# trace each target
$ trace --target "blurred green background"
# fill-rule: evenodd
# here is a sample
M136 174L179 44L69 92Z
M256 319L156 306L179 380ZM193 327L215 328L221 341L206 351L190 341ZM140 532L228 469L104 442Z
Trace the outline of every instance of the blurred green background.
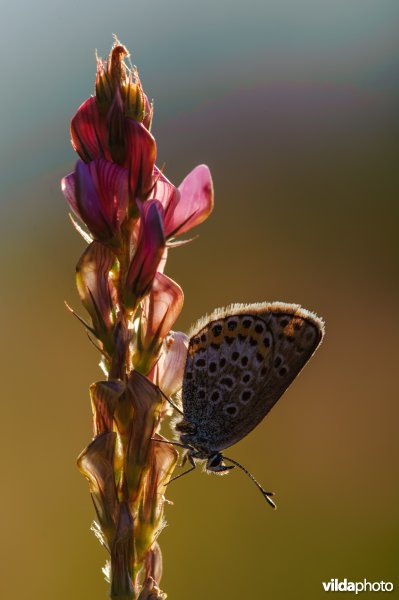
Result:
M184 287L186 303L176 328L184 330L204 312L233 301L279 300L299 303L326 318L326 342L264 422L230 452L277 494L278 512L270 511L249 481L237 471L222 479L197 473L171 485L167 495L175 504L165 509L169 526L160 536L165 568L162 586L173 600L268 598L275 600L317 599L325 596L321 582L333 578L393 582L397 587L390 597L399 597L398 349L398 116L399 4L394 0L248 0L244 3L171 0L164 2L26 0L1 3L1 180L2 358L2 492L1 597L22 600L106 599L107 587L100 570L107 556L89 530L94 514L86 483L75 467L75 458L91 438L91 418L87 387L100 376L95 351L62 304L65 298L78 308L73 271L84 245L68 222L67 208L59 189L59 179L73 168L75 157L69 143L68 122L80 103L92 93L95 71L94 49L107 56L114 31L130 49L148 95L155 98L154 132L158 143L158 165L166 161L166 174L177 184L197 163L206 162L214 174L216 209L194 243L171 252L167 272Z

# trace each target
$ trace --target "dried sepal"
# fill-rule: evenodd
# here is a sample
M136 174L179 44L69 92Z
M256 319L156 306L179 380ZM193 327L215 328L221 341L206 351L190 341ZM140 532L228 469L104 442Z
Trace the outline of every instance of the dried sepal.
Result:
M143 307L141 321L136 346L137 350L133 362L136 369L145 374L149 372L157 358L163 341L168 334L171 328L182 310L184 299L183 291L179 285L171 279L162 273L158 272L155 276L150 292L144 299L142 303Z
M110 551L113 541L118 510L118 502L117 493L114 476L114 458L116 435L114 432L106 432L96 437L80 455L77 462L79 469L82 473L89 481L90 487L90 491L106 546Z
M103 343L104 349L111 356L114 348L113 330L116 320L116 292L114 281L118 268L117 261L112 251L99 242L95 241L87 247L78 263L76 269L76 282L78 291L83 304L90 315L94 332L97 338Z
M133 572L133 558L134 554L133 533L133 519L128 504L122 501L119 505L119 509L114 542L111 549L111 585L110 596L112 600L132 600L134 597Z
M159 416L162 404L162 397L157 387L152 384L149 380L134 370L130 375L125 392L120 398L114 414L114 418L120 443L118 451L123 462L123 481L119 482L121 487L126 486L130 502L133 506L140 494L141 483L147 466L149 449L152 443L151 439L159 420Z
M170 479L176 464L178 457L178 453L172 445L165 443L167 440L162 436L158 434L154 434L148 457L149 469L145 481L144 491L141 498L135 535L136 558L137 562L143 561L147 554L153 546L156 539L164 525L163 518L164 490L166 485Z
M94 383L90 386L90 393L92 405L93 417L93 424L94 434L98 435L105 432L113 432L113 416L119 399L125 389L125 385L120 379L113 379L115 380L101 381Z
M151 577L155 582L159 584L161 580L163 571L163 564L161 548L156 540L149 550L146 555L145 562L145 579Z
M164 592L161 591L155 580L151 577L147 577L142 588L142 590L137 600L166 600L167 596Z
M150 523L155 532L161 524L165 488L171 477L179 456L177 450L172 444L168 444L166 438L155 432L150 450L149 459L149 470L147 476L140 514L144 522Z

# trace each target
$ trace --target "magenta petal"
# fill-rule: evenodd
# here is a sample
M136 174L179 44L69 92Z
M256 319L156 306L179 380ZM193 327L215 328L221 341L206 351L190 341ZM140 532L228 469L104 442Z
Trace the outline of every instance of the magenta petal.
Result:
M129 269L126 282L128 291L126 302L128 306L134 307L140 299L146 295L151 287L154 278L163 255L165 246L165 241L163 228L162 207L158 201L148 201L139 205L141 212L140 228L136 250L135 254Z
M163 175L159 169L155 165L153 173L153 177L155 184L151 193L150 194L149 199L155 199L160 201L166 213L168 212L168 207L176 191L175 186Z
M106 241L119 234L121 224L127 215L128 203L128 174L127 170L109 161L99 159L86 164L81 161L77 163L76 172L69 175L62 180L62 191L75 214L84 221L91 232L97 239Z
M124 164L126 157L126 137L124 111L123 101L121 95L120 90L118 85L115 92L115 95L107 115L108 135L108 146L113 160L118 164Z
M90 166L81 161L77 162L75 174L75 185L76 201L80 215L90 230L97 239L104 240L112 238L114 233L112 226L108 219L101 201L100 195L92 175L92 170Z
M64 195L64 196L72 210L76 216L83 220L78 208L76 200L75 183L75 173L73 172L64 177L61 181L61 189Z
M127 158L124 165L129 169L129 185L131 196L145 199L151 191L153 173L156 157L156 145L155 140L148 130L140 123L130 118L126 118L126 132Z
M166 236L169 237L179 235L202 223L208 216L211 212L213 208L213 187L211 175L209 169L206 165L199 165L192 171L187 176L178 188L178 195L174 196L166 218L165 227Z
M100 159L89 164L91 175L100 197L103 210L108 222L115 234L119 229L121 224L127 215L128 205L128 171L112 162Z
M154 337L162 339L166 337L176 320L182 310L184 298L183 291L179 285L171 279L162 273L157 272L154 279L150 294L146 298L144 302L145 330L145 336L150 342ZM145 346L149 344L144 343Z
M105 118L99 111L95 98L91 97L81 105L72 119L71 124L71 139L73 147L83 160L87 162L97 158L105 158L111 161L111 155L108 146L108 132Z

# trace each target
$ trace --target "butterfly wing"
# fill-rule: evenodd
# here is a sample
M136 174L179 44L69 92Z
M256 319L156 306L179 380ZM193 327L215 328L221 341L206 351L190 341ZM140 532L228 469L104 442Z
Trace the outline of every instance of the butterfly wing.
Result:
M266 303L253 305L228 307L212 314L208 323L201 322L190 340L183 384L183 409L185 420L194 425L196 430L191 439L192 444L209 452L222 450L235 443L249 433L265 416L275 404L315 351L323 336L323 322L314 315L296 305Z

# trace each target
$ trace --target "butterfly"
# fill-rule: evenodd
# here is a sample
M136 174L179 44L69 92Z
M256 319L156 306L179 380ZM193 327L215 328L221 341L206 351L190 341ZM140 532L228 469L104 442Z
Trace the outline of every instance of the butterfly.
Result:
M261 422L311 357L321 343L324 333L324 323L319 317L296 304L275 303L235 304L214 311L211 315L200 320L191 330L183 381L181 409L173 404L184 418L174 426L180 436L180 446L186 449L183 465L187 459L192 467L173 479L181 477L195 468L197 460L205 460L206 471L223 474L238 465L255 483L267 501L275 508L271 492L266 492L249 471L236 461L223 455L222 451L239 441ZM226 465L225 460L232 464Z

